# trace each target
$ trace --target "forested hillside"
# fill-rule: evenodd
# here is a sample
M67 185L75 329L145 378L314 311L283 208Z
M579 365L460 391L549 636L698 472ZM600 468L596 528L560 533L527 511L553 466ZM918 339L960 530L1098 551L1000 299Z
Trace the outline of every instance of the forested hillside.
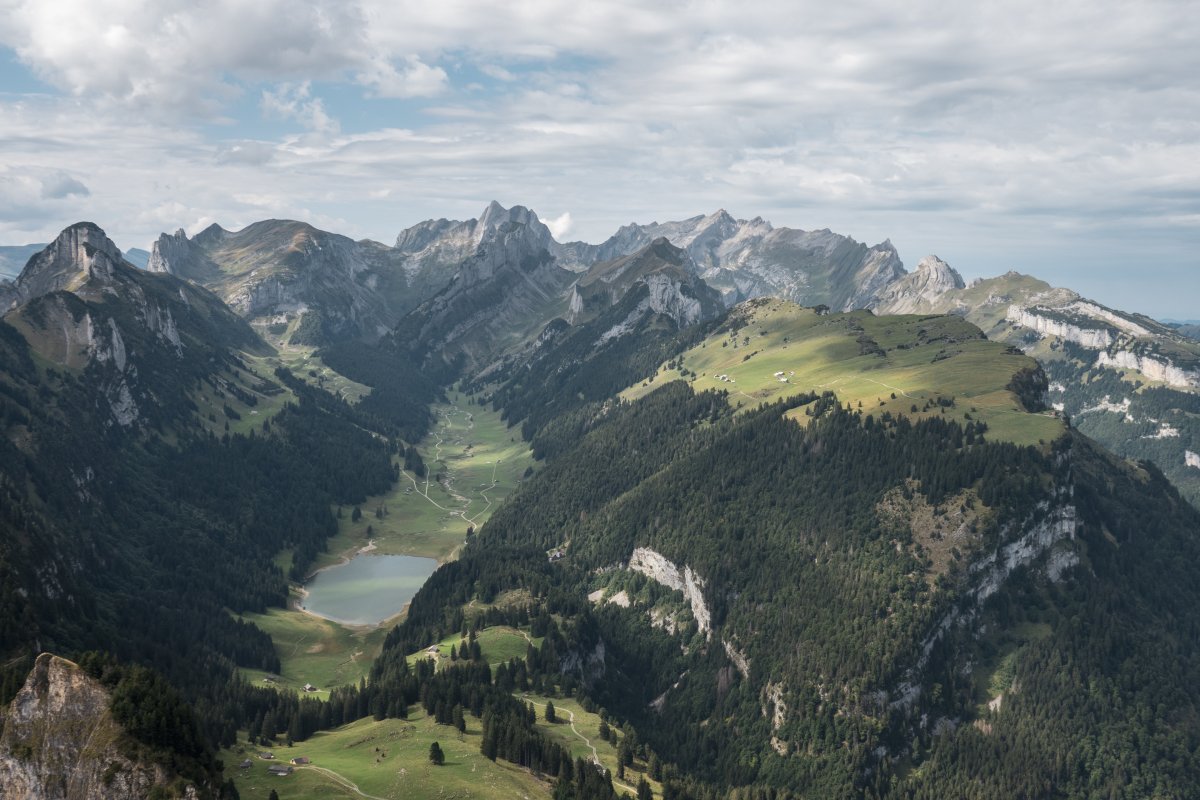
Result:
M1122 466L1073 433L1046 450L990 443L953 423L877 418L840 408L832 397L796 399L814 416L806 427L783 417L788 406L770 406L733 418L722 398L673 383L633 404L593 412L577 445L566 447L486 525L461 561L426 585L376 671L386 683L389 662L464 625L463 607L523 586L535 598L530 613L553 613L567 640L550 673L634 725L641 742L672 767L674 796L710 796L738 786L763 785L826 797L861 791L873 796L1015 796L1058 787L1062 796L1088 796L1101 786L1133 798L1152 786L1181 797L1197 790L1187 739L1196 734L1189 688L1195 666L1193 594L1174 555L1194 551L1197 516L1158 473ZM642 547L694 576L681 595L628 568ZM1166 643L1177 657L1153 670L1129 671ZM1081 749L1099 735L1113 756L1089 760ZM1120 705L1096 705L1104 686L1124 686ZM1180 713L1142 722L1169 695ZM567 557L546 565L544 552L564 548ZM621 602L582 603L592 591ZM1179 581L1169 603L1157 598Z
M644 281L571 323L559 318L496 358L481 317L494 291L483 255L474 257L477 283L451 287L439 309L469 307L477 324L461 353L488 363L467 374L450 316L418 314L376 345L346 339L311 355L341 381L353 382L355 403L326 390L323 374L295 372L214 296L173 276L137 273L94 225L72 229L21 280L0 329L0 641L2 701L19 691L38 651L64 653L112 694L110 710L138 751L215 797L237 792L214 755L219 747L307 742L354 722L409 719L477 741L480 757L522 772L555 798L638 798L946 797L1186 797L1200 794L1198 702L1200 515L1152 464L1114 458L1042 403L1050 382L1035 361L956 317L832 313L769 299L753 300L698 325L670 313ZM303 581L338 529L339 510L379 501L401 478L433 518L468 518L428 495L431 481L456 498L440 452L447 435L470 440L470 404L503 414L512 428L493 437L528 441L538 461L515 490L420 589L362 681L312 694L248 684L239 670L281 671L279 646L244 616L287 604L290 583ZM554 730L553 703L599 717L615 770ZM536 258L511 275L540 314L553 305L534 279L553 264ZM433 429L436 455L427 464L415 446ZM519 649L494 650L498 629L516 638ZM445 341L414 341L427 322Z

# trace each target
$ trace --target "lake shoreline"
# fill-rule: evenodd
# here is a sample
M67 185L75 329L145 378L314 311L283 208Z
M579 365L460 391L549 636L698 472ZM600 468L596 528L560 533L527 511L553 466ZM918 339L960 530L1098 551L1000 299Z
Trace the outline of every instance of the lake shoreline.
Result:
M339 562L315 570L303 584L293 586L294 592L289 599L288 609L339 625L353 631L366 631L394 624L407 613L412 598L441 564L440 560L423 556L391 554L373 554L377 548L373 540L369 544L343 556ZM371 600L387 602L386 593L403 600L398 607L384 608L379 612L387 615L377 620L347 619L339 614L345 610L340 605L349 605L358 610ZM339 581L331 586L314 586L314 581L336 569L345 570L356 564L361 575L339 575ZM362 595L352 597L334 595L333 600L317 601L317 608L313 607L314 592L321 588L332 589L336 592ZM366 587L355 589L355 584L363 581L374 584L383 583L388 586L384 592Z

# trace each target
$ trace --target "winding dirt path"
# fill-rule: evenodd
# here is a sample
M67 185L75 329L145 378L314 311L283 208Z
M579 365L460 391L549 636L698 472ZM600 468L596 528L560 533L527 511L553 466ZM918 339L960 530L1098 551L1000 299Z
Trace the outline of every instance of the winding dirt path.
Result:
M815 388L829 388L834 386L847 378L858 378L878 385L898 393L907 398L912 399L922 399L911 395L901 388L889 385L879 381L858 375L844 375L824 384L817 384Z
M416 493L424 498L439 509L458 516L472 525L493 506L494 502L486 493L497 486L496 475L500 458L493 463L493 473L490 486L477 492L486 505L472 516L467 515L472 499L455 491L449 478L443 485L447 492L456 500L464 504L464 508L460 509L447 508L429 496L430 476L432 470L427 469L423 490L414 477L406 471L402 473L410 480ZM449 466L442 458L441 453L445 440L439 431L442 425L431 433L435 438L433 463L441 463L448 471ZM447 431L453 429L453 419L450 413L444 410L440 412L444 419L443 425ZM464 430L469 433L474 427L474 414L466 413L467 424ZM456 405L452 409L460 411Z
M568 709L564 709L569 716L569 722L572 732L585 743L586 746L591 749L593 755L592 760L593 764L607 771L599 759L596 747L592 744L590 739L582 734L575 726L575 716L573 712ZM636 794L637 788L619 780L613 774L612 782L616 785L629 790ZM532 700L528 696L522 695L523 699L535 706L540 706L544 709L546 705Z
M296 767L297 769L304 770L311 770L329 778L343 788L351 791L362 797L372 800L390 800L387 798L383 798L365 793L354 783L340 774L326 768L312 765Z
M602 766L598 756L598 752L590 739L579 732L575 725L575 716L573 712L564 708L569 715L569 721L572 732L585 743L586 746L591 750L593 755L592 760L595 765ZM546 704L534 701L526 695L522 695L523 699L535 706L539 706L545 709Z

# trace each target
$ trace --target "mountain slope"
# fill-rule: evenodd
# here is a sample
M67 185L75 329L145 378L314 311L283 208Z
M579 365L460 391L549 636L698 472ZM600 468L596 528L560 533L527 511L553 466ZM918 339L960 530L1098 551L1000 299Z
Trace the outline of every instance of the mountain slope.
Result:
M0 321L0 691L4 703L19 689L36 653L47 649L71 657L103 648L124 663L148 666L165 676L194 708L205 748L232 742L237 731L268 712L284 726L297 711L296 700L238 680L239 667L277 671L280 662L268 635L240 618L241 613L287 604L289 579L303 578L338 526L332 510L384 492L395 482L396 408L368 414L301 380L282 367L251 327L210 292L171 275L144 272L125 262L100 228L85 222L69 228L31 262L15 286L18 303ZM167 690L148 677L150 690L130 702L150 713ZM377 391L387 399L392 387L381 382ZM282 566L274 560L285 549L290 557Z
M1174 329L1142 315L1112 309L1063 289L1015 272L963 286L954 276L931 281L919 292L906 282L921 274L920 270L890 288L875 309L883 314L912 309L922 313L954 313L976 323L991 339L1015 345L1042 362L1050 378L1049 401L1081 430L1121 455L1152 460L1193 503L1200 504L1200 468L1190 467L1187 452L1200 452L1200 345ZM944 262L940 272L948 277Z
M632 402L564 403L547 391L562 413L538 424L532 444L547 461L477 534L460 562L436 575L414 600L407 621L390 638L375 675L385 686L391 664L465 625L470 609L520 586L531 598L528 616L550 627L554 650L526 657L515 680L580 686L665 763L664 780L678 796L712 796L753 787L781 796L1037 796L1050 784L1083 797L1099 784L1120 797L1142 797L1155 784L1170 797L1197 790L1194 757L1184 743L1197 733L1193 679L1200 664L1195 589L1184 565L1196 557L1199 517L1154 469L1117 461L1054 418L1022 410L1045 386L1032 359L985 340L977 329L956 318L825 315L762 300L739 308L700 341L680 342L652 386L631 387ZM842 381L827 387L753 376L759 358L794 358L796 371L841 369ZM743 374L706 391L706 361L728 353ZM546 363L573 364L571 339L547 341ZM517 396L499 392L494 399L520 418ZM1165 719L1150 711L1169 697L1179 712ZM1088 742L1105 741L1106 755L1088 764ZM1027 418L1029 425L1000 422L1005 416ZM1109 630L1116 650L1099 645Z
M615 305L638 283L644 284L649 290L649 306L654 312L669 315L681 328L716 316L722 308L720 295L695 276L695 269L685 251L674 246L666 238L659 238L632 255L596 263L577 279L572 289L569 304L571 322L576 322L592 316L598 311Z
M120 426L163 425L179 408L190 405L189 395L198 381L207 380L235 365L234 352L266 353L268 348L249 327L209 292L168 276L149 274L124 261L115 245L93 223L80 223L64 230L54 242L31 259L14 286L4 321L18 330L38 355L62 366L83 371L106 398L111 422Z
M163 234L155 244L147 268L153 272L168 272L216 291L236 312L262 326L268 332L299 344L320 344L344 338L376 339L394 324L402 314L438 289L450 277L449 273L408 263L403 253L372 241L357 242L299 222L270 220L253 224L238 232L228 232L215 225L189 239L181 229L173 235Z
M395 346L421 359L464 364L476 368L483 367L507 350L531 339L546 322L566 311L566 292L576 275L559 267L547 248L550 241L548 230L527 210L518 206L504 212L504 220L488 229L473 255L460 264L456 275L446 287L405 316L390 337Z
M187 769L192 780L184 782L183 798L210 796L215 772L212 752L202 748L193 716L175 695L157 708L132 709L130 701L149 701L144 693L155 681L148 673L121 674L109 668L105 684L76 663L45 653L38 656L28 679L0 719L0 785L10 797L75 799L95 796L141 800L164 795L180 784L179 767ZM134 731L124 724L131 721L131 712L142 714ZM114 702L121 717L114 714Z
M724 295L728 305L752 297L771 296L808 305L825 304L842 311L867 306L885 286L905 273L895 250L888 241L870 248L829 230L809 231L773 227L762 219L736 220L722 209L713 214L676 222L627 225L599 246L572 243L560 246L558 254L564 265L584 265L632 254L661 236L687 252L696 266L697 274Z

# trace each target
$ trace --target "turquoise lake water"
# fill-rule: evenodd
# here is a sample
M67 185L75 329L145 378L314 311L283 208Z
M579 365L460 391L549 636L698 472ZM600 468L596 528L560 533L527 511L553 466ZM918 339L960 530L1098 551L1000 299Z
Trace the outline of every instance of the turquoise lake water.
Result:
M318 573L304 586L309 593L302 603L306 610L316 615L342 623L375 625L400 612L437 567L436 559L396 555L374 555L364 554L353 557L348 563L331 567Z

